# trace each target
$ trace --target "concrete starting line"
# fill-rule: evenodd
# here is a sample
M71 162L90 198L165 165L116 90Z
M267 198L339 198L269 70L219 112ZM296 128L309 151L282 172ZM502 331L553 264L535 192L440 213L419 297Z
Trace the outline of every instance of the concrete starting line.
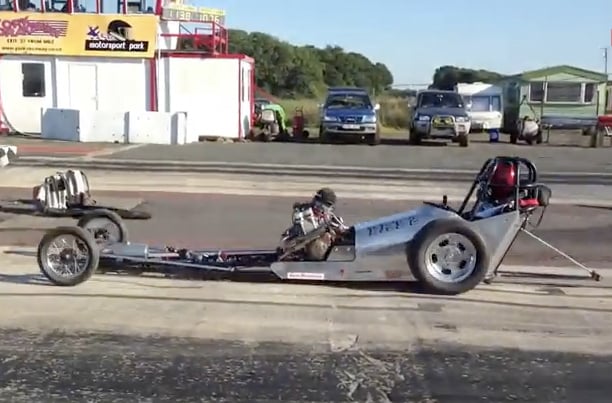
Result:
M463 200L469 188L469 183L426 181L343 179L323 179L315 177L299 177L279 175L271 178L255 175L203 174L172 172L138 172L103 170L87 170L92 191L140 192L198 193L203 194L218 194L248 196L309 197L319 188L325 186L332 187L342 199L405 200L440 200L445 193L451 202ZM554 184L550 186L553 191L552 203L612 206L612 190L609 186L599 185L570 185ZM3 170L0 182L1 187L30 189L42 182L43 178L56 172L56 168L8 167ZM575 195L589 195L589 197L580 197Z

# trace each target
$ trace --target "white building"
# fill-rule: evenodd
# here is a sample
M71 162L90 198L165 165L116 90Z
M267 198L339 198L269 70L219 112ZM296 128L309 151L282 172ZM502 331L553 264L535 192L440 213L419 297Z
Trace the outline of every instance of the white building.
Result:
M11 36L0 35L0 99L4 124L19 132L41 133L43 137L76 141L178 144L194 142L203 137L243 138L250 130L254 105L254 60L247 56L228 54L228 35L222 25L224 17L213 10L202 10L160 0L154 6L155 13L143 14L147 4L119 2L116 14L103 13L102 4L97 0L93 12L72 12L77 6L69 2L65 12L41 11L27 12L19 11L20 0L14 6L12 11L0 11L3 24L11 20L16 28ZM199 50L178 50L178 43L187 40L195 44ZM185 22L194 27L186 29Z

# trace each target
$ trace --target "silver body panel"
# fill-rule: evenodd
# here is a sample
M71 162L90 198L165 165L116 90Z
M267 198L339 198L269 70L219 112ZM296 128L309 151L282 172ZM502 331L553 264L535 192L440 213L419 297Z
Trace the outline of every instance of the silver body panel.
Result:
M355 246L338 246L331 251L328 260L320 262L276 262L271 265L271 270L282 279L341 281L389 281L408 280L413 279L405 257L411 242L421 229L434 220L445 219L461 220L482 236L491 257L489 272L497 268L516 237L523 223L523 217L516 211L474 221L467 221L453 212L432 206L425 205L416 209L360 223L355 225Z

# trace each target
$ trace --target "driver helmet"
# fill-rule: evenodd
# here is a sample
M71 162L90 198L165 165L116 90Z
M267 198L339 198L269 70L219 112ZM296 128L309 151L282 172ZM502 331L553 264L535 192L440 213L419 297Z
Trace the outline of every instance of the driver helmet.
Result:
M515 188L516 178L517 174L515 165L511 162L507 161L500 161L494 166L489 179L489 193L492 199L498 201L506 199L512 196Z
M328 208L332 207L336 204L337 198L335 193L332 189L328 188L321 188L314 194L313 201L322 205Z

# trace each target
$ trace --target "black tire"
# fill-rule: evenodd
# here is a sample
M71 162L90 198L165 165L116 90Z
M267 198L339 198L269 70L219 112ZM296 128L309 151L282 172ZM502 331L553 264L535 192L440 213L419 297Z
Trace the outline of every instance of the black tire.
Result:
M375 132L377 133L367 135L367 144L373 146L379 145L381 142L380 134L379 132Z
M540 129L536 135L535 140L536 144L542 144L543 142L543 134L541 130Z
M421 135L413 129L411 129L409 135L409 143L413 145L420 145L422 141Z
M422 284L426 291L437 294L452 295L460 294L473 289L484 279L488 271L490 263L490 257L484 241L481 236L460 220L446 219L432 221L421 230L409 245L407 252L408 264L414 278ZM427 249L437 237L451 233L456 233L464 236L472 243L476 251L476 264L470 275L459 282L445 282L434 277L427 268Z
M129 237L128 230L122 218L116 213L109 210L101 209L99 210L95 210L81 217L78 222L77 226L88 231L96 241L99 244L124 243L128 241ZM112 225L117 236L110 239L107 228L108 224Z
M511 133L510 134L510 143L513 144L517 144L519 136L517 132L513 132Z
M88 280L98 268L100 255L100 249L91 233L79 227L57 227L46 232L39 243L37 253L37 259L38 265L43 275L52 283L59 286L75 286ZM60 275L53 270L46 259L48 250L53 240L61 236L67 236L75 236L79 245L86 254L88 258L87 265L79 272L72 276L65 277Z
M468 134L461 134L457 136L457 141L460 147L468 147L469 145L469 138Z
M321 127L319 133L319 143L324 144L329 144L330 142L330 138L328 133Z
M272 138L272 137L269 131L266 128L259 136L259 140L263 142L270 142Z

